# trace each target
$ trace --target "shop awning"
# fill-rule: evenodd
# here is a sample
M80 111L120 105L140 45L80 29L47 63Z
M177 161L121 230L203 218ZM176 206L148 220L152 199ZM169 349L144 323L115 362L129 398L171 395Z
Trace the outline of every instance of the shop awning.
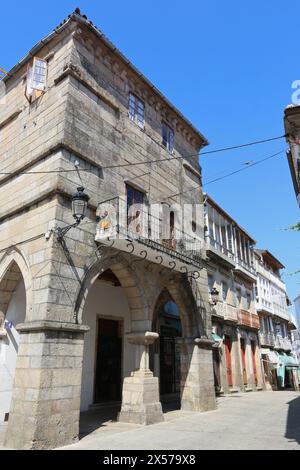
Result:
M220 337L220 336L215 333L212 333L212 337L214 341L219 343L224 340Z
M281 353L279 355L284 365L287 369L298 369L299 367L297 360L292 356L286 355L288 354Z

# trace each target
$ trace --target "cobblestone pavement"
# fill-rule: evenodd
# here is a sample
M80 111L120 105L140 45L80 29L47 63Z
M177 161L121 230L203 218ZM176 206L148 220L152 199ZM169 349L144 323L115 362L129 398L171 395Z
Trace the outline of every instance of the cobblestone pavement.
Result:
M256 392L239 394L218 398L218 410L204 413L196 413L184 411L170 411L165 414L165 422L145 427L115 421L116 414L101 415L99 410L82 415L81 441L73 445L61 448L61 450L108 449L134 450L139 449L172 449L176 450L185 449L265 449L300 450L300 394L295 392ZM2 425L0 429L0 443L4 435L6 426Z
M181 411L168 412L165 416L165 422L146 427L143 427L108 421L97 429L93 426L94 430L84 437L76 444L61 449L152 449L267 449L300 450L300 394L296 392L255 392L234 395L218 398L218 410L204 413L196 413Z

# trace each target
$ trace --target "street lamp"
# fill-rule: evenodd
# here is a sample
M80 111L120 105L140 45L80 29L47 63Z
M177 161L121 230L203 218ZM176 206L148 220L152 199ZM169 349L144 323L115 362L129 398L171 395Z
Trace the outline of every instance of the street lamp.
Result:
M213 287L210 293L213 306L214 305L216 305L218 301L219 295L219 291L214 287Z
M90 199L88 195L84 193L84 187L78 187L77 192L73 194L72 199L72 213L74 220L75 218L75 223L74 223L62 228L57 226L55 230L58 240L62 240L64 236L70 229L79 225L81 221L85 218L87 210L88 201Z

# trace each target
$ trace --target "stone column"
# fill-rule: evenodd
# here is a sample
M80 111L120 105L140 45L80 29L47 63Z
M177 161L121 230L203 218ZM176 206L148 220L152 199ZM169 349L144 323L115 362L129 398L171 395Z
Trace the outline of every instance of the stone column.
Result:
M21 324L17 328L20 332L20 341L15 376L14 387L5 442L6 447L18 449L51 449L76 442L78 438L83 350L84 340L84 333L89 330L89 326L48 321L41 321Z
M181 366L181 409L195 411L206 411L216 409L216 403L214 385L213 366L212 349L213 341L206 338L182 338Z
M135 345L136 370L132 372L130 377L125 378L123 384L122 405L119 417L119 421L128 422L146 425L164 421L159 395L159 387L158 378L153 376L153 374L149 368L149 345L153 344L159 335L153 332L144 332L142 333L131 333L127 338L130 344Z

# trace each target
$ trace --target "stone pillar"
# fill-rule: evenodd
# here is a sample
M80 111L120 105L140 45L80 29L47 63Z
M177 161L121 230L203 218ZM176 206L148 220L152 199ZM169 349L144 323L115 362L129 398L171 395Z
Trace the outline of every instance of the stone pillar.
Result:
M78 438L83 350L84 340L84 333L90 329L86 326L48 321L41 321L21 324L17 328L20 332L20 341L15 376L14 387L5 442L6 447L18 449L51 449L76 442Z
M158 378L153 376L153 374L149 368L149 346L157 339L159 335L153 332L147 332L143 333L133 333L127 336L129 342L135 346L136 360L136 370L132 372L130 377L125 378L123 384L122 405L119 417L119 421L128 422L146 425L153 424L164 420L159 395L159 387Z
M181 366L181 409L195 411L206 411L216 409L216 403L214 385L212 347L214 342L206 338L182 338Z

